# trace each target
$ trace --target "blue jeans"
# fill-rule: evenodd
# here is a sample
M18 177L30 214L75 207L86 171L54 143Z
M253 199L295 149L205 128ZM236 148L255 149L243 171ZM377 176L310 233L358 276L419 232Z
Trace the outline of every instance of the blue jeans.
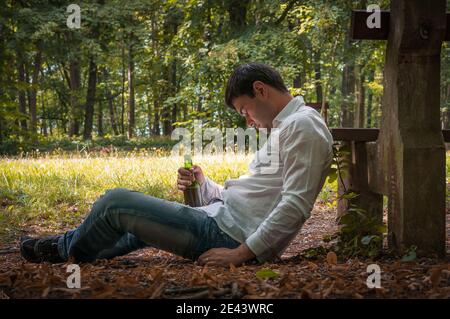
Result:
M236 241L219 229L215 221L202 210L195 208L146 195L140 192L119 188L107 191L95 202L89 215L79 227L64 234L58 239L58 251L62 258L66 260L72 255L77 262L91 262L97 259L107 259L126 254L138 249L146 247L155 247L195 261L201 254L210 249L219 247L236 248L241 244Z

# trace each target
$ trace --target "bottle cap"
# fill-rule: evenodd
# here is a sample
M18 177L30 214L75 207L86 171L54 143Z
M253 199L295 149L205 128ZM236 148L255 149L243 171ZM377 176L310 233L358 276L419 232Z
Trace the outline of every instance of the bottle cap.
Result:
M193 164L192 162L192 158L191 155L184 155L184 168L188 169L192 168Z

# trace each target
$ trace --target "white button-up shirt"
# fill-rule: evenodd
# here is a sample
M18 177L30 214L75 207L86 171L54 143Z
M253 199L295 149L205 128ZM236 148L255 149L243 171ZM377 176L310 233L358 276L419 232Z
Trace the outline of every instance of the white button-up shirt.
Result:
M273 128L264 146L257 152L249 167L249 174L226 181L224 188L207 178L201 187L203 200L205 205L216 199L222 200L200 208L214 218L221 230L237 241L246 244L260 262L268 261L280 256L297 234L310 213L326 178L333 157L332 146L333 142L332 137L320 114L311 107L306 106L302 97L296 97L289 102L273 120Z

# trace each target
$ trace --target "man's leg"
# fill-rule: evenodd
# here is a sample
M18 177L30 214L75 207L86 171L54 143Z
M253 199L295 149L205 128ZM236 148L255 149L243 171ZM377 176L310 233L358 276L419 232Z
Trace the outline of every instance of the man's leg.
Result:
M103 250L97 255L97 259L110 259L115 257L125 255L136 250L147 247L149 246L145 243L132 234L128 233L123 236L119 240L114 247L107 249Z
M109 259L113 258L117 256L121 256L142 248L148 247L149 246L131 233L127 233L121 237L113 247L102 250L97 256L96 259ZM63 239L67 242L71 242L73 235L78 229L74 229L64 234L65 238ZM66 260L66 254L64 254L65 258ZM58 241L61 242L61 240ZM58 250L61 251L61 249Z
M165 250L190 259L196 259L202 252L213 247L236 247L240 244L220 231L214 221L203 211L173 202L156 198L142 193L119 188L108 191L94 203L91 212L84 222L76 229L68 232L58 239L58 252L64 260L73 255L77 261L88 262L100 258L108 258L140 248L150 246Z

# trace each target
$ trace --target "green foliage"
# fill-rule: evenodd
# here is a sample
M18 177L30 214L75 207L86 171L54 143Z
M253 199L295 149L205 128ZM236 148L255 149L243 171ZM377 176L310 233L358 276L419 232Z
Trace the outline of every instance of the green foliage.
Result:
M409 247L405 254L402 258L401 260L404 262L411 262L416 260L417 256L416 249L417 251L417 246L413 245L410 247Z
M334 237L337 241L335 251L341 255L348 257L359 256L375 258L381 254L382 250L383 233L387 231L386 227L373 216L369 216L368 213L357 205L357 201L359 194L343 186L344 190L342 194L338 197L338 201L343 200L347 201L349 209L338 219L339 231ZM344 146L335 144L333 147L334 156L333 163L333 169L328 177L334 180L339 179L344 186L343 180L344 174L348 166L348 162L350 153L348 146Z
M320 257L326 256L326 254L331 250L322 246L318 246L316 247L309 248L301 252L301 257L307 259L316 259ZM333 240L333 237L328 237L323 241L329 241Z
M234 112L224 105L223 97L226 80L236 66L249 61L265 62L279 69L291 93L304 95L306 100L313 102L319 99L317 89L322 88L323 99L329 102L329 126L339 125L341 102L346 99L340 92L343 65L350 59L363 66L363 72L375 74L374 78L363 83L378 105L381 94L384 45L379 42L353 42L349 51L344 48L344 41L349 25L350 11L358 6L347 2L307 1L297 2L285 12L291 1L258 0L232 3L240 10L233 10L226 1L181 0L166 1L142 0L80 1L82 29L68 29L66 25L66 2L39 0L16 2L7 0L0 14L1 37L0 44L0 143L4 152L13 153L16 144L24 149L24 143L38 136L67 137L74 122L79 126L78 136L84 128L84 106L86 102L89 61L93 59L98 68L94 120L94 135L125 135L129 124L129 89L128 68L131 60L134 65L135 136L168 135L177 124L189 126L193 119L202 118L205 127L237 127L245 125L244 121ZM37 91L37 132L28 132L31 117L28 111L18 112L18 90ZM31 75L36 66L37 53L43 54L37 83L31 83ZM71 89L73 62L77 63L80 87ZM17 60L23 61L27 76L25 81L18 81ZM24 130L18 124L21 119L27 122L28 128ZM237 23L242 12L246 12L241 23ZM103 128L99 128L100 107ZM379 105L372 115L378 117ZM381 6L386 8L385 1L380 1ZM112 115L117 125L115 130Z
M348 210L339 220L340 229L337 236L338 239L336 247L336 252L343 256L354 257L352 256L372 257L370 258L378 257L382 251L382 234L386 232L386 227L378 222L375 218L368 217L365 211L352 204ZM347 199L355 198L355 193L350 193L345 195Z
M278 277L280 275L271 269L267 268L264 268L259 270L255 274L257 278L262 279L274 279Z

